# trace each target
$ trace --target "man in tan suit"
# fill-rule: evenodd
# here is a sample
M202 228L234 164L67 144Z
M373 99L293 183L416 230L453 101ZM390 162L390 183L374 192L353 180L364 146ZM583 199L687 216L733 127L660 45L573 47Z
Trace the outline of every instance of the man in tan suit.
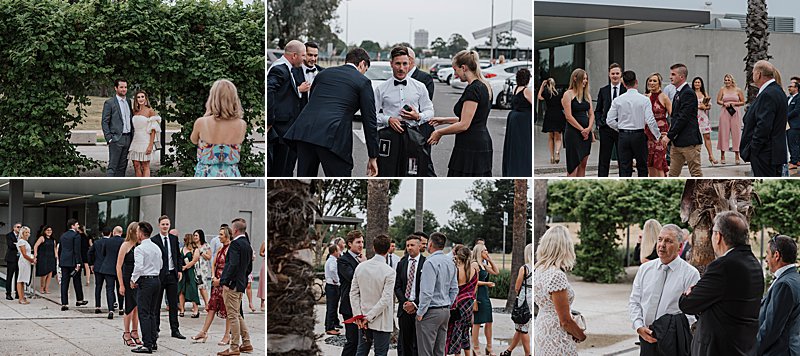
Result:
M366 317L356 322L359 328L359 341L356 356L367 356L374 343L375 356L384 356L388 354L390 335L393 330L393 293L396 277L396 273L387 263L386 257L389 250L391 241L387 235L379 235L374 240L373 245L376 255L371 259L359 264L355 271L349 296L354 316L362 315Z

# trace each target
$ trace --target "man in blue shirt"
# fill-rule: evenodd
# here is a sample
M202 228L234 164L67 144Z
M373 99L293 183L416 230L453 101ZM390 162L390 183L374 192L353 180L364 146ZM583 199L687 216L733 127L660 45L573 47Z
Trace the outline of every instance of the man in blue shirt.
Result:
M454 302L458 292L458 285L456 267L453 259L445 256L442 251L446 243L446 235L435 231L430 237L428 248L430 255L426 260L420 280L420 293L417 314L416 332L419 356L425 356L444 355L446 343L450 307Z

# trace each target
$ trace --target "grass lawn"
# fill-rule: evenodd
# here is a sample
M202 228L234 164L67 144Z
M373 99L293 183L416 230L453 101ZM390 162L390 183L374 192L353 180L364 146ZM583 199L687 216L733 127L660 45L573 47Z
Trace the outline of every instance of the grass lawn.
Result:
M74 129L79 130L97 130L99 136L102 136L101 118L102 114L103 104L107 98L91 96L90 98L92 104L86 107L87 112L87 116L83 118L82 122ZM168 130L180 130L180 125L174 122L167 122L166 126ZM74 105L70 104L68 108L69 111L74 112Z

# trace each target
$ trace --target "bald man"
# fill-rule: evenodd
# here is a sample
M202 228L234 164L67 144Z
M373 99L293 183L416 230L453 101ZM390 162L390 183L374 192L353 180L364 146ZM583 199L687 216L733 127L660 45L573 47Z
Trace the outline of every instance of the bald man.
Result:
M283 56L279 59L268 69L267 78L267 106L268 146L268 162L267 175L274 177L292 177L297 159L297 153L287 143L283 138L287 130L294 122L301 110L302 95L310 90L310 84L306 80L300 68L306 55L306 48L303 42L292 40L285 45Z
M786 96L781 87L776 81L776 68L768 61L762 60L755 63L752 75L753 83L759 87L759 94L750 106L743 119L744 126L741 143L741 157L746 161L750 162L754 177L781 177L783 165L787 163L786 129L788 106Z
M427 89L428 95L431 100L433 99L434 91L434 83L433 79L429 73L423 72L417 68L415 62L416 58L415 53L411 47L407 47L408 54L410 67L409 74L410 77L419 81L423 83Z

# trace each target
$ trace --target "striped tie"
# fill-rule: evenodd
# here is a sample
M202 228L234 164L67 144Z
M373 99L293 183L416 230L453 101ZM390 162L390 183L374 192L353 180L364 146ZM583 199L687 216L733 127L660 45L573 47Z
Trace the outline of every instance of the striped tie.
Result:
M410 299L411 291L413 286L415 275L415 264L416 260L415 259L411 259L412 264L411 265L409 271L409 279L406 287L405 294L406 299Z

